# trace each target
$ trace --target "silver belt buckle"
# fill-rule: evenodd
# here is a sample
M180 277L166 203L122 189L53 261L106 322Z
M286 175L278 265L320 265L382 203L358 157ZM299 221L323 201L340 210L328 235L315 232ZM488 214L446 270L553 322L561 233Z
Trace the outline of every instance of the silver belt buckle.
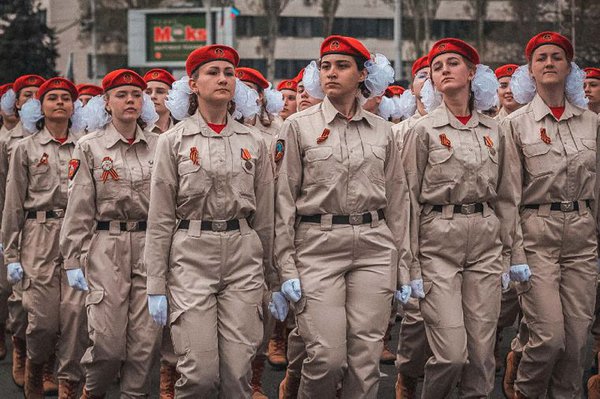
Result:
M64 218L65 212L65 210L63 209L55 209L57 210L53 210L54 214L55 214L56 218Z
M126 231L131 232L137 230L138 224L138 222L133 221L130 221L126 222Z
M361 214L353 214L349 215L349 221L350 225L359 225L363 223L363 215Z
M574 202L572 201L564 201L560 203L560 208L562 212L570 212L574 211Z
M475 213L475 204L462 204L461 207L461 214L467 215Z
M227 227L227 222L225 221L213 221L211 227L213 232L222 232L226 231Z

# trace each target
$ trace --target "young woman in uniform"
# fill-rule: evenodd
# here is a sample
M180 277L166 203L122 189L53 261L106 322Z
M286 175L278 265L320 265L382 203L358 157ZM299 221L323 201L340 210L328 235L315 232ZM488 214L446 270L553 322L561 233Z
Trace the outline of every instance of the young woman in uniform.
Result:
M78 142L69 166L72 187L61 234L61 251L64 257L70 286L87 292L85 303L87 309L89 338L91 342L81 361L85 371L85 384L83 398L103 398L116 377L120 374L121 397L148 397L152 368L158 356L161 330L152 320L147 310L146 285L146 266L143 261L143 256L150 196L150 181L158 135L143 130L141 126L156 121L157 116L148 97L144 98L145 82L137 73L123 68L107 73L102 82L104 96L92 99L86 107L90 112L86 115L89 133Z
M514 96L519 102L528 104L504 118L500 128L507 141L506 151L511 167L507 179L514 202L507 213L513 217L508 223L516 227L510 262L512 279L516 282L520 303L529 332L528 340L521 342L523 349L522 356L513 356L510 367L517 371L514 392L514 398L536 398L546 394L550 397L565 398L581 398L581 382L585 361L585 348L594 308L597 274L597 238L595 212L591 207L595 198L596 174L596 140L598 133L598 116L587 109L583 87L584 74L573 62L573 47L567 38L555 32L543 32L531 38L525 50L528 65L519 68L512 78L511 85ZM509 395L511 387L504 387Z
M150 313L158 324L167 324L167 296L169 307L168 319L175 351L178 356L177 370L181 376L174 387L177 398L250 398L252 394L250 383L251 363L263 338L263 301L265 276L273 275L271 264L273 232L273 171L267 146L259 131L236 122L228 112L229 103L233 100L237 85L244 85L234 75L240 57L233 48L221 45L200 47L189 55L186 64L190 90L188 115L175 128L160 136L151 191L152 195L145 257L148 267L148 301Z
M378 56L375 60L361 42L351 37L329 36L321 45L319 74L321 87L326 95L322 103L289 117L284 124L279 139L284 146L276 187L276 224L275 257L284 295L294 303L299 333L306 347L307 357L303 363L298 398L334 398L340 382L342 398L376 398L379 384L379 360L389 316L392 297L403 281L403 298L407 299L410 289L408 271L411 261L408 237L408 221L409 209L408 189L398 150L394 142L390 123L361 109L360 98L381 95L394 78L389 62Z
M502 272L502 252L510 248L501 241L501 215L497 210L503 170L509 166L504 161L504 140L498 133L497 121L480 113L495 103L498 84L492 70L480 64L478 51L460 39L446 38L435 43L428 54L431 80L426 82L421 92L428 114L417 121L404 139L403 155L413 203L414 226L411 230L412 248L422 276L412 281L413 294L421 299L419 305L432 355L425 365L422 399L447 398L460 380L459 397L488 397L494 389L494 349L496 325L500 307ZM444 99L436 108L425 93L432 93L434 88Z
M27 398L40 398L44 397L43 382L44 364L57 354L59 387L59 399L76 398L79 394L83 374L79 361L87 344L86 321L84 307L84 294L70 287L68 283L69 272L65 271L59 248L59 237L68 197L68 164L83 126L72 126L75 107L78 93L76 87L68 80L61 78L52 78L43 83L33 99L29 100L21 109L21 121L28 132L34 134L19 142L14 149L11 159L2 227L3 237L6 244L5 257L9 270L20 269L11 283L23 280L23 305L28 315L28 326L26 335L27 355L24 391Z

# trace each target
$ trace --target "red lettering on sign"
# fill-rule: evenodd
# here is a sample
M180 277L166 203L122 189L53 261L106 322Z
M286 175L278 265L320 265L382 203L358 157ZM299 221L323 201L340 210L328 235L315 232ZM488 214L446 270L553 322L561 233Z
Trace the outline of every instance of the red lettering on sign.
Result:
M197 41L199 42L206 41L207 37L206 30L207 29L201 28L196 29L188 25L188 26L185 27L185 41Z
M154 30L154 42L168 42L172 41L172 32L171 27L167 27L163 28L159 27L155 27Z

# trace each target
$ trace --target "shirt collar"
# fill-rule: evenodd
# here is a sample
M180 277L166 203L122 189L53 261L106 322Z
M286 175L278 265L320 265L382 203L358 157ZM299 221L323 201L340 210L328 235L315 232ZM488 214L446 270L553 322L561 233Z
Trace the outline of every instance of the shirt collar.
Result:
M60 145L75 144L77 138L73 132L69 131L67 135L67 138L64 143L61 144L58 140L54 138L47 128L48 127L44 127L43 129L36 134L39 140L40 144L45 145L51 142L54 142Z
M321 104L322 110L327 124L331 124L338 114L340 119L346 119L346 117L339 112L333 105L327 96L326 96ZM369 125L374 126L375 122L375 116L366 112L358 102L358 98L356 101L356 111L350 121L360 121L364 119Z
M227 137L233 135L234 133L239 134L246 134L250 133L250 129L246 126L234 120L229 113L226 116L226 126L219 134L210 128L198 110L194 115L187 119L190 129L185 129L182 135L189 135L200 134L205 137Z
M537 122L543 119L546 115L550 114L554 118L551 111L549 106L545 103L541 97L537 93L531 103L532 108L534 117ZM583 110L573 105L565 98L565 109L559 120L560 121L568 119L574 116L582 115Z
M111 121L105 129L105 133L107 138L106 149L111 148L115 145L120 141L128 145L130 144L127 139L120 133L117 130L113 123ZM147 145L147 138L143 130L136 124L135 138L132 145L139 142L143 142Z
M483 117L476 111L472 111L471 117L467 123L463 124L451 113L443 102L440 106L431 112L430 114L433 119L433 127L442 127L448 125L459 130L466 130L477 127L480 123L488 127L492 127L492 119Z

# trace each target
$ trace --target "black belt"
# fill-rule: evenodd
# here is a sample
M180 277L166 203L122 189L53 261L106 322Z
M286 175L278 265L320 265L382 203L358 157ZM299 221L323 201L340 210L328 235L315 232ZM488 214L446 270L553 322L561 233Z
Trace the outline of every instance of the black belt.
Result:
M471 204L453 205L453 213L458 214L465 214L465 215L477 213L482 213L484 209L483 203L475 203ZM434 205L432 210L438 212L442 212L445 205Z
M146 231L147 227L147 221L139 221L137 222L119 222L119 231L127 231L131 232L140 231ZM102 230L106 231L110 230L110 223L112 222L106 221L98 221L97 224L96 230Z
M356 225L370 223L372 222L372 216L370 212L365 213L348 215L332 215L332 224L345 224ZM300 217L300 221L310 223L321 223L322 215L304 215ZM384 220L385 216L384 212L380 208L377 212L379 220Z
M62 210L51 210L49 211L42 211L40 212L45 212L45 215L46 219L57 218L63 218L66 211ZM37 219L37 212L39 211L28 211L26 215L27 220L28 219Z
M578 211L580 209L578 201L564 201L562 202L555 202L550 204L550 210L555 211L569 212ZM536 204L528 204L523 207L529 209L538 209L544 205ZM585 200L585 205L589 208L591 204L591 200Z
M201 230L210 230L216 232L231 231L240 229L240 223L238 219L232 219L234 220L222 221L201 221ZM182 229L186 230L189 229L190 220L181 220L178 225L177 230Z

